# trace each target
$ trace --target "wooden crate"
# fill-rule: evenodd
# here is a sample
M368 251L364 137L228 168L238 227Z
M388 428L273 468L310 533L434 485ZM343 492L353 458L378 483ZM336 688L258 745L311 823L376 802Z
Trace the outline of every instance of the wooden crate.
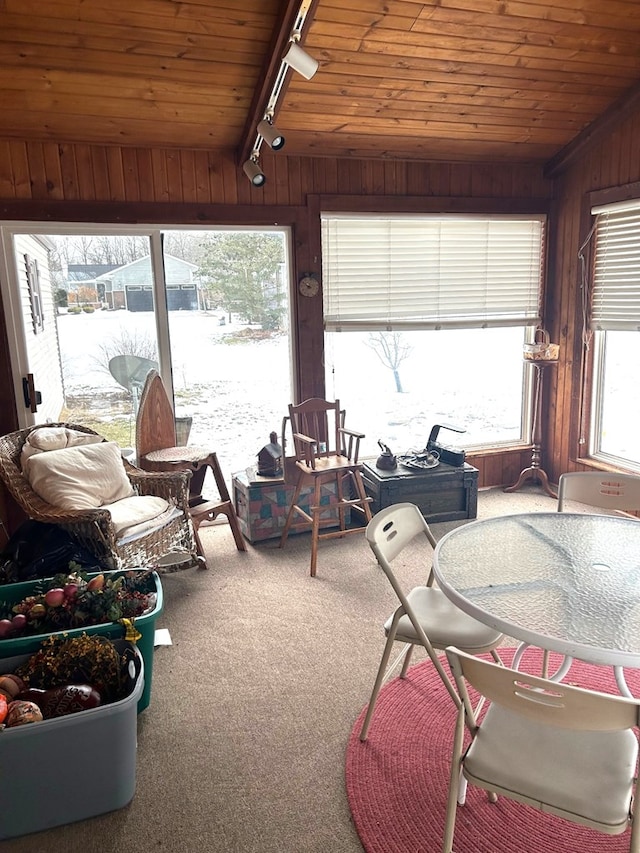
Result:
M251 481L246 472L240 472L233 475L233 499L237 516L242 533L249 542L253 543L281 536L294 492L294 485L289 485L282 479L272 479L264 478L259 482ZM336 492L335 481L321 485L321 503L327 505L327 511L322 514L321 527L337 527L339 523L337 512L334 508L336 501ZM299 502L305 512L310 512L309 502L314 487L304 487ZM348 524L351 519L348 508L344 514ZM302 520L299 515L293 522ZM291 534L301 532L292 530Z
M417 505L428 522L432 523L475 518L477 514L478 470L467 463L460 467L456 467L441 463L437 467L424 471L416 471L399 466L393 471L380 470L375 467L375 462L364 462L363 478L367 494L373 498L372 509L374 513L390 505L403 502L409 502Z

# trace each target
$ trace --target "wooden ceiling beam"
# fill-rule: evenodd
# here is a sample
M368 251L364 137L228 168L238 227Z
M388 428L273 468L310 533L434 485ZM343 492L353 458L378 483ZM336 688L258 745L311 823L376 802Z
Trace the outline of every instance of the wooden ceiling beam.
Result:
M311 0L307 4L305 0L284 0L281 15L278 20L265 58L265 62L247 116L237 153L237 159L239 166L248 159L253 151L257 125L264 118L264 113L280 71L282 56L288 43L301 9L304 5L308 5L305 21L305 29L310 23L319 0ZM291 77L291 69L289 69L280 91L280 98L274 110L274 120L277 115L281 101ZM298 43L302 45L303 39Z
M640 83L637 83L630 89L599 117L588 126L546 163L544 169L544 175L548 178L554 178L569 166L588 149L609 134L616 126L634 113L640 105Z

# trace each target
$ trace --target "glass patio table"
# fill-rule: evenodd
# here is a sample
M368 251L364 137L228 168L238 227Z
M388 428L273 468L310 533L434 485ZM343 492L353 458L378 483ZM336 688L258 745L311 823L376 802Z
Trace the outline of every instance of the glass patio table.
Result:
M563 654L568 661L554 677L563 678L573 658L600 665L613 666L620 691L630 696L624 677L623 667L640 669L640 521L624 517L553 512L510 515L471 522L451 531L440 540L434 554L434 574L443 593L462 610L487 625L521 642L513 665L517 667L524 647L530 645Z

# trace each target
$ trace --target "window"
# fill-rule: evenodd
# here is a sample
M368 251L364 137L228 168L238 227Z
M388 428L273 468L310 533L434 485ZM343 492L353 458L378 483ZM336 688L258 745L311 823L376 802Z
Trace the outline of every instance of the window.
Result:
M466 430L465 434L442 433L441 440L466 447L513 445L529 441L531 369L523 364L522 347L540 321L545 216L379 216L322 214L326 379L327 395L338 398L347 411L348 425L366 432L363 455L377 454L377 438L397 452L424 447L432 425L449 423Z
M585 330L585 339L593 347L593 377L589 451L593 457L629 468L640 470L640 453L637 442L637 426L640 415L640 392L637 379L637 366L640 360L640 200L636 200L595 207L591 210L595 218L593 234L593 266L589 310L589 328Z

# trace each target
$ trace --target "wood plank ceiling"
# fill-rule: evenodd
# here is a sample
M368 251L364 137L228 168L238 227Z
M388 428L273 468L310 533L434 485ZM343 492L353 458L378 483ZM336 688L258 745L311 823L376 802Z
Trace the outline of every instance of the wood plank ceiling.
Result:
M285 153L298 155L477 161L549 161L602 122L640 98L640 2L630 0L313 0L302 34L303 48L321 62L317 74L309 81L289 69L277 106L276 124L286 137ZM246 152L262 112L298 0L9 0L0 0L0 138Z

